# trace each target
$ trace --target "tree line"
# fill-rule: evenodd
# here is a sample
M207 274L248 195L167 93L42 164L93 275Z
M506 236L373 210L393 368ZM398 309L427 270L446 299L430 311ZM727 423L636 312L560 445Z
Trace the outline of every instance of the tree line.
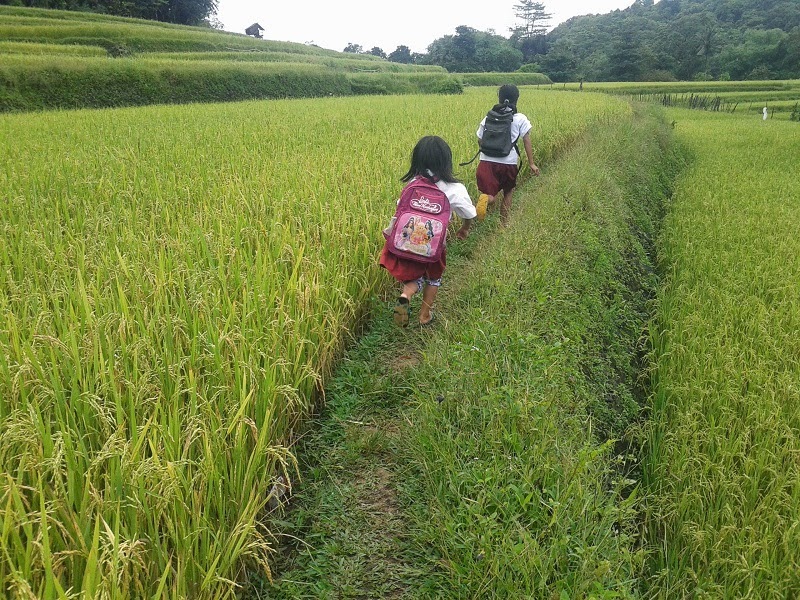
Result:
M0 4L40 8L89 12L145 19L177 24L199 26L219 26L216 18L217 0L0 0Z
M575 17L546 33L549 16L543 3L522 0L513 8L520 24L511 29L508 38L491 31L482 32L465 26L457 27L455 33L435 40L424 54L413 54L403 45L387 56L377 47L368 52L398 62L440 65L452 72L509 71L523 70L546 73L553 81L649 81L735 79L791 79L800 77L800 2L796 0L659 0L636 0L629 8L604 14ZM360 47L350 44L344 51L360 51Z

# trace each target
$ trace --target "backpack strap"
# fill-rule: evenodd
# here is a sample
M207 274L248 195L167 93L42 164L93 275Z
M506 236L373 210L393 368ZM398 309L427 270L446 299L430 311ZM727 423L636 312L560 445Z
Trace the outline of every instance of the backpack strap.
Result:
M480 148L476 153L470 160L465 162L459 163L459 166L466 166L472 163L479 156L481 151L480 152ZM517 144L518 138L513 142L513 146L516 151L518 155L519 160L521 161L521 154Z
M459 166L465 166L471 164L480 154L480 148L473 157L469 161L461 163L459 163Z

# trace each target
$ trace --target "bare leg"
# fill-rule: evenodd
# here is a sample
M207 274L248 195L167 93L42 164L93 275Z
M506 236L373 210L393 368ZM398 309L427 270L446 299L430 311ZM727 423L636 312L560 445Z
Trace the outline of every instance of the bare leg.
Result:
M400 296L410 300L413 295L418 292L418 285L416 281L412 281L403 283L403 288Z
M431 310L438 292L438 286L426 285L423 291L423 297L419 317L420 324L427 324L432 318Z
M513 194L514 190L513 189L504 194L500 208L501 225L505 226L509 225L508 224L512 203Z

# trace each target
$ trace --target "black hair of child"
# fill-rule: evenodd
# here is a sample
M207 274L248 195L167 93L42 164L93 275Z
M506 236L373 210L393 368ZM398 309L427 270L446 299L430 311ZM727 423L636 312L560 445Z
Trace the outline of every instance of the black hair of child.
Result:
M507 103L512 109L515 114L517 111L516 106L520 95L519 90L516 85L510 84L505 84L500 87L498 91L498 99L500 104Z
M458 183L459 181L453 174L452 152L446 141L438 136L425 136L419 140L413 149L409 171L400 180L406 183L418 175L431 179L429 171L433 174L434 180L440 180L451 183Z

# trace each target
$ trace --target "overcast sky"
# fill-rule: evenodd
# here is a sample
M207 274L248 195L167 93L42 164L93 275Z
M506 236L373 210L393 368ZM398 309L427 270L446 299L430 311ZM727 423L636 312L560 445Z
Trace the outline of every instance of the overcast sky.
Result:
M401 45L407 46L414 52L424 53L433 41L446 35L454 35L456 26L464 25L480 31L494 30L496 34L506 37L510 36L509 28L520 24L514 13L514 7L520 0L493 0L487 3L476 0L403 0L387 2L380 0L303 0L272 2L261 0L219 0L217 16L226 31L241 33L251 24L257 22L264 28L262 34L265 39L315 44L324 48L341 51L350 43L359 44L367 51L376 46L388 54ZM629 7L635 0L552 0L543 2L551 14L550 29L573 16L589 14L600 14Z

